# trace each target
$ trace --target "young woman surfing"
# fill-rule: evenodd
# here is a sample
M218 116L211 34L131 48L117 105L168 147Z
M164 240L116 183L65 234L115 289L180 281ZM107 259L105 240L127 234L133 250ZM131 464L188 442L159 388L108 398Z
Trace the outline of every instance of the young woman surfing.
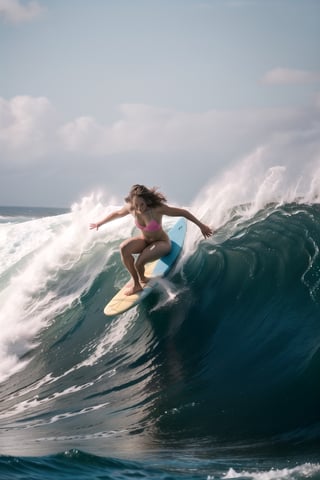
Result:
M126 291L126 295L131 295L143 289L143 287L148 280L144 273L146 263L156 260L169 253L171 249L171 245L169 237L162 227L162 215L174 217L179 216L183 217L197 225L206 239L213 234L213 230L208 226L204 224L191 213L188 210L167 205L165 196L154 188L150 189L142 185L137 184L132 186L128 196L125 199L125 205L121 208L111 213L99 222L90 224L90 229L97 229L104 224L121 217L131 214L134 216L136 227L141 230L141 234L125 241L120 245L121 258L123 263L129 272L132 278L132 282ZM139 254L136 260L134 254Z

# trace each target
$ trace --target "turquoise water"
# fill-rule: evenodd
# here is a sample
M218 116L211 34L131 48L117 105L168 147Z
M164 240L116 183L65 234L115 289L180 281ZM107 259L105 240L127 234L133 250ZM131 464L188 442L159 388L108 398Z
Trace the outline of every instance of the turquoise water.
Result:
M320 206L302 201L269 203L260 208L244 205L225 210L216 235L208 240L201 240L197 228L189 224L183 255L173 271L142 304L120 316L109 319L103 315L103 307L127 277L119 259L118 244L133 232L132 220L127 218L94 232L87 226L110 207L85 199L70 211L0 208L0 381L0 479L7 479L194 479L320 479L320 382ZM209 202L204 213L210 221L212 210Z

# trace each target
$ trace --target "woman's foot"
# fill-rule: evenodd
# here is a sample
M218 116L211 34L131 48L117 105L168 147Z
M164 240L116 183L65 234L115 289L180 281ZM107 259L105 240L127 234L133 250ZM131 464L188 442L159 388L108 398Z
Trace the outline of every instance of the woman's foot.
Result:
M124 293L128 296L133 295L138 292L143 290L143 287L139 284L135 284L133 285L129 285L127 289L126 289Z

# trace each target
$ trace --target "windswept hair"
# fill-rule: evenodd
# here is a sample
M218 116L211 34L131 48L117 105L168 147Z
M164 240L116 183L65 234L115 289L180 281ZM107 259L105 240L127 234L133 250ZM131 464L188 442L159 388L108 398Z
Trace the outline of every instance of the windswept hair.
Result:
M150 188L150 189L143 185L136 184L132 186L128 196L125 199L126 202L132 204L133 197L136 196L143 198L146 203L148 207L156 207L161 205L167 202L166 197L162 193L158 191L156 187Z

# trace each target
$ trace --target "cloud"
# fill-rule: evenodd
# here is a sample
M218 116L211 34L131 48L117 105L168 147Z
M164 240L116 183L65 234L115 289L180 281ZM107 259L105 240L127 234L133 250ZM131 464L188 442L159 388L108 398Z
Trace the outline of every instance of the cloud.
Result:
M235 154L240 149L250 148L251 144L259 144L276 132L292 127L297 122L298 112L293 109L276 109L225 111L213 110L198 113L182 112L171 109L165 109L139 104L125 104L120 106L121 118L111 125L100 124L92 117L80 117L62 126L59 132L61 142L65 150L77 154L83 153L101 156L117 153L132 152L168 153L173 154L179 152L210 153L214 155Z
M44 9L37 1L31 1L23 3L19 0L0 0L0 18L3 17L7 22L16 24L31 21L36 18L43 13Z
M0 137L1 165L7 168L16 165L24 165L27 163L31 163L49 153L55 143L53 139L56 122L54 109L46 97L17 96L8 101L0 97Z
M225 169L256 152L260 152L258 160L264 169L277 165L286 165L293 176L303 178L308 164L320 164L320 108L318 96L314 98L314 104L301 108L281 109L215 110L200 112L185 112L140 104L124 104L119 107L118 117L114 122L106 123L100 122L92 116L81 116L68 121L60 117L47 97L18 96L8 100L0 98L0 192L6 202L17 202L20 194L24 203L57 203L57 193L55 185L59 185L59 201L61 205L70 202L79 195L80 190L85 191L102 185L111 191L123 190L132 183L140 182L148 184L165 185L173 196L194 195L197 191ZM188 182L175 182L182 170ZM252 170L251 183L257 171Z
M320 82L320 72L315 72L307 70L292 69L280 68L276 68L267 72L262 79L262 83L270 85L299 85L307 84L316 83Z
M130 164L130 158L161 158L161 168L165 170L168 165L172 166L176 159L194 158L195 162L190 167L192 171L206 169L202 162L210 160L210 170L216 165L238 158L262 146L268 146L268 154L272 161L278 162L285 158L292 158L292 162L298 162L320 153L320 110L315 97L315 104L308 107L291 109L211 110L203 112L184 112L140 104L124 104L120 106L118 118L111 124L98 122L93 116L80 116L68 122L59 118L53 106L46 97L18 96L10 100L0 99L0 171L25 169L29 166L36 165L43 169L49 168L54 157L57 169L77 165L78 170L98 169L116 155L121 155L124 163Z

